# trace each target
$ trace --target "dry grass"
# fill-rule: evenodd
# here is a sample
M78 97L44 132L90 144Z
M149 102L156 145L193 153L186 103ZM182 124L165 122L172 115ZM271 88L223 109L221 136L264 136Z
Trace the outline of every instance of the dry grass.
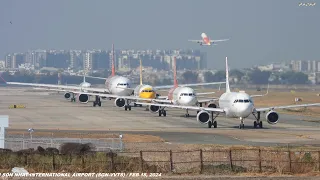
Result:
M43 137L64 138L92 138L96 139L103 138L119 138L119 134L101 133L94 133L96 132L88 133L70 133L55 131L51 132L45 131L47 132L33 132L32 135L34 137ZM123 142L165 142L165 140L157 136L150 135L136 134L123 134L123 139L122 137ZM16 135L19 136L23 136L27 137L30 135L24 131L10 131L10 130L6 132L7 135L12 136Z

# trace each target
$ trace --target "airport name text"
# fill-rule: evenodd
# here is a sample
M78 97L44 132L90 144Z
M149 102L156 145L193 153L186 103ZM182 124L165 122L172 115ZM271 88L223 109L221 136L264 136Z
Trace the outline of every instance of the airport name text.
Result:
M161 173L1 173L1 177L160 177L161 175Z

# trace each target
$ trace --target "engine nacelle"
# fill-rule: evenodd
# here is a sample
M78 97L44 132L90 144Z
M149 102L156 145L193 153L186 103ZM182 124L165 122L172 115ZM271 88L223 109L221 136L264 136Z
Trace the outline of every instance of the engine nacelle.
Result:
M125 103L125 99L121 98L116 98L114 102L115 106L120 107L124 107L126 102Z
M67 92L64 94L65 99L70 99L71 95L71 93Z
M155 113L159 112L160 108L160 106L150 105L149 107L149 111L153 113Z
M209 103L208 106L210 108L217 108L217 105L214 103Z
M208 112L206 111L200 111L197 115L197 121L201 123L202 124L207 124L209 122L210 118L210 116Z
M78 101L81 103L88 103L89 99L89 95L85 94L79 94L78 97Z
M268 123L274 125L272 124L277 124L279 118L279 114L277 112L273 111L269 111L266 115L266 119Z

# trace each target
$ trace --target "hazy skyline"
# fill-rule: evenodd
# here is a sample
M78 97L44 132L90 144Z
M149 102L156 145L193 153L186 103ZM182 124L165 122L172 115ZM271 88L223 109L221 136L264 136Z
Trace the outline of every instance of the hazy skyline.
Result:
M298 7L299 2L310 2L308 1L286 0L267 0L263 1L251 0L171 0L137 0L129 1L119 0L115 1L109 0L52 0L48 1L38 0L1 0L0 5L0 59L4 59L5 53L22 52L33 49L111 49L111 43L115 44L116 49L199 49L207 54L208 68L224 69L224 60L227 55L231 68L237 68L250 67L255 64L264 64L292 60L320 60L318 49L320 26L319 22L320 16L320 3L312 7ZM203 31L212 39L218 39L231 38L225 42L219 42L217 46L200 46L196 43L188 42L187 39L201 39L200 35Z

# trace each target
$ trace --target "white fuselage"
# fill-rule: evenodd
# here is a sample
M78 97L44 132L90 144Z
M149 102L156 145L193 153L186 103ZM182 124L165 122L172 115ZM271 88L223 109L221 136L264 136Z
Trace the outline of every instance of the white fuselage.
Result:
M80 85L81 91L83 92L87 92L89 91L85 90L81 88L90 88L91 86L91 84L87 82L82 82Z
M175 87L177 88L173 88L169 91L168 98L172 103L176 105L191 106L196 106L198 101L197 102L197 98L195 92L192 88L188 87Z
M110 93L111 94L122 96L128 96L132 95L133 91L132 89L126 89L131 87L131 82L128 78L120 76L113 76L108 78L107 77L105 84L106 88Z
M222 94L220 98L219 99L219 107L225 110L227 118L228 117L237 117L245 118L247 117L253 112L254 108L254 104L251 98L248 94L239 92L227 92L223 94Z

